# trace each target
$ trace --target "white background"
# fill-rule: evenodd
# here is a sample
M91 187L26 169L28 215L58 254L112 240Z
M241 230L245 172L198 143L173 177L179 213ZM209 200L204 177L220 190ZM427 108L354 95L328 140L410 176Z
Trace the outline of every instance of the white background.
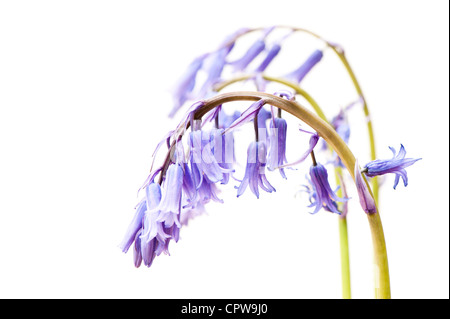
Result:
M151 268L134 269L131 253L125 255L117 247L133 214L137 190L147 175L154 146L176 123L167 119L171 103L169 91L190 61L199 54L216 48L225 36L241 27L256 27L280 24L307 28L343 46L362 86L371 110L380 158L390 158L389 146L405 145L408 156L424 158L408 169L410 185L392 190L393 176L388 176L380 195L380 210L385 230L390 266L393 298L449 298L448 118L449 114L448 82L449 58L448 35L448 1L236 1L1 1L0 7L0 298L340 298L340 273L337 217L326 212L310 215L304 201L295 196L307 166L294 171L286 184L274 173L267 176L278 190L276 194L263 194L258 201L249 193L237 200L232 185L221 194L226 204L209 206L209 215L198 217L181 231L181 241L171 245L171 256L159 256ZM353 297L373 298L371 241L367 219L353 200L349 220ZM349 101L355 97L345 72L331 54L326 54L320 70L303 84L323 106L337 107L346 101L334 98L344 91ZM362 133L353 132L354 151L363 163L369 159L366 145L360 145L365 132L362 124ZM362 121L355 110L355 121Z

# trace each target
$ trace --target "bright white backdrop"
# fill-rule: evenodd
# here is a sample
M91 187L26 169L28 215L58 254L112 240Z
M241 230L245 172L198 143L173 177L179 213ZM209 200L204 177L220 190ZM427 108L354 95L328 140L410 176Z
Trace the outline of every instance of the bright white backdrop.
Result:
M404 144L410 156L424 158L409 169L410 185L392 190L393 177L388 177L380 195L380 209L385 229L391 272L393 298L449 298L448 120L449 110L448 85L449 56L448 39L448 1L235 1L225 2L213 1L14 1L0 3L0 298L340 298L339 242L336 216L322 212L312 216L294 196L300 181L283 182L273 174L271 178L277 189L277 194L264 194L258 201L248 194L237 200L231 188L223 194L225 205L210 205L208 216L201 216L182 229L180 242L171 246L171 256L158 257L151 269L133 267L131 254L123 255L117 247L133 213L137 190L147 175L154 146L174 123L165 118L171 105L169 90L189 62L199 54L215 48L226 35L238 28L281 24L308 28L328 39L342 44L363 88L373 115L378 153L382 159L391 156L388 146ZM353 296L357 298L373 298L370 233L364 214L354 205L349 220ZM324 105L333 103L333 96L345 82L337 82L324 89L305 80L305 86L320 94ZM330 73L348 81L343 70L330 62ZM362 161L368 160L368 153L359 152Z

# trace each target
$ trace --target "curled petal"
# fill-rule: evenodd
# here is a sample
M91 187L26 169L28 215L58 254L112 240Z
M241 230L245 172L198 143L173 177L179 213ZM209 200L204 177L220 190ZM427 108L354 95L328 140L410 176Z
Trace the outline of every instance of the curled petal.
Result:
M285 164L278 167L279 168L283 168L293 166L298 164L304 161L313 150L317 144L317 143L319 139L319 135L316 133L314 133L311 137L309 143L309 147L301 157L296 161L292 163Z

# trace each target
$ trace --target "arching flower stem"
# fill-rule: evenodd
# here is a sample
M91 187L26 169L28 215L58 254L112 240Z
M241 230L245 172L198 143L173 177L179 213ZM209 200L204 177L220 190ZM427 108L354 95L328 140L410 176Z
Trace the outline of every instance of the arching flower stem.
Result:
M295 101L291 101L269 94L261 92L245 92L236 92L224 93L203 101L201 105L194 113L194 119L200 119L207 113L214 108L224 103L236 101L257 101L261 99L265 100L267 104L277 107L289 113L303 121L316 131L338 155L354 180L354 174L355 158L346 144L327 121L322 119L317 115L305 108ZM373 214L367 214L372 236L372 240L374 252L375 276L375 291L376 298L390 298L390 284L388 263L384 233L380 217L377 208L377 213Z
M351 299L351 285L349 251L348 230L346 216L344 215L338 217L341 258L342 295L344 299ZM279 83L284 85L294 90L296 94L301 95L308 102L319 117L326 122L329 123L322 109L309 93L304 90L298 85L288 80L270 76L262 75L262 78L267 81ZM228 86L234 83L247 80L253 77L253 75L241 75L243 76L236 77L230 80L219 83L214 88L216 92L219 92ZM337 186L341 184L339 177L342 173L342 169L339 165L334 168L336 182ZM340 187L337 192L338 197L342 197L342 187ZM338 209L341 210L343 204L338 202ZM281 112L280 107L278 110L280 118ZM373 186L378 188L378 185Z

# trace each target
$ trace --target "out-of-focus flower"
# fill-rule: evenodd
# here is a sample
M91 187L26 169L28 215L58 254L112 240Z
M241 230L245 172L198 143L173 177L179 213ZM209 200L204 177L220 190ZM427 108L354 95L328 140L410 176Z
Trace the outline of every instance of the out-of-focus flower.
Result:
M393 147L389 147L393 154L393 158L389 160L377 160L370 162L364 166L363 172L366 176L371 177L392 173L396 175L394 183L394 190L399 182L400 176L403 180L405 188L408 183L407 173L405 168L410 166L422 158L415 159L411 158L405 158L406 152L404 147L401 143L400 151L399 149L398 155Z
M270 193L275 191L275 188L270 184L265 175L265 164L267 152L265 142L252 142L248 149L247 156L247 162L244 179L242 181L238 189L237 196L242 196L248 185L257 198L259 198L259 187L265 191Z
M289 79L298 83L302 81L303 79L311 70L318 62L320 62L323 57L323 53L321 50L317 50L312 53L312 54L300 67L292 72L285 76L285 78Z
M202 67L204 60L207 55L202 56L197 58L193 61L191 63L186 71L180 79L174 91L173 95L175 100L175 104L169 115L171 117L175 116L174 115L189 98L195 86L196 82L196 77L198 72Z
M265 70L272 61L278 54L280 52L281 48L280 44L276 43L273 45L272 45L263 61L261 63L255 70L255 72L261 72L265 71Z

